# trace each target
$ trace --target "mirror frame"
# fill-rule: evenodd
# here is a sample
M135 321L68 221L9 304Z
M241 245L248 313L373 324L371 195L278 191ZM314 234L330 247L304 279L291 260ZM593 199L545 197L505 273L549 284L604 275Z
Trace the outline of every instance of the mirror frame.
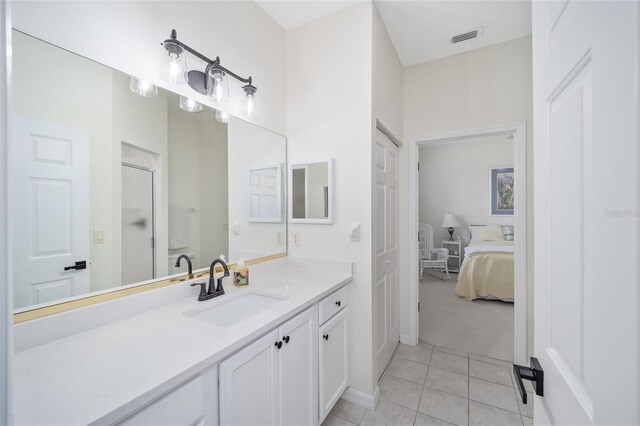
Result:
M304 224L323 224L328 225L333 224L334 196L334 158L329 158L324 160L317 160L313 161L292 163L289 165L288 182L288 192L287 196L288 200L287 206L288 210L289 223ZM320 163L327 163L328 173L328 217L323 219L315 218L306 219L293 218L293 170L300 167Z
M185 281L209 276L209 266L193 270L193 275L185 273L163 276L149 280L111 288L105 290L88 293L37 305L32 305L12 310L12 317L14 325L102 303L178 284L184 283ZM102 66L131 78L140 78L112 66L97 61L48 41L12 27L10 31L15 31L42 42ZM285 244L284 251L244 262L248 266L283 258L288 256L287 246ZM285 152L284 161L280 167L288 164L287 148L288 140L285 136L240 117L229 114L234 120L239 120L282 137L285 144ZM181 96L180 92L168 88L166 84L159 84L155 81L151 83L166 91ZM212 103L199 101L205 107L215 111L219 111ZM286 221L282 219L279 223L285 223L285 241L287 241L289 229ZM235 267L238 263L228 263L229 268ZM218 266L215 272L221 272L222 268ZM282 217L286 217L287 212L281 212ZM280 193L280 200L287 195ZM281 184L281 188L288 188L287 185ZM288 208L284 204L283 209Z

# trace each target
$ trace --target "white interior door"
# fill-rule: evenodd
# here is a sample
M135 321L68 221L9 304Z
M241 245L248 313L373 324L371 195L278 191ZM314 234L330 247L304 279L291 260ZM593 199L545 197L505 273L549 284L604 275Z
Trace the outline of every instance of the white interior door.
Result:
M535 424L638 424L639 381L638 260L638 42L639 2L558 2L533 2L534 87L535 269L535 353L544 371L544 397L535 397Z
M154 279L154 243L153 198L153 175L151 171L122 164L122 285Z
M276 167L262 169L250 170L250 177L249 187L250 197L250 219L258 221L275 221L280 218L279 211L279 168Z
M398 147L386 136L377 129L375 149L375 218L374 229L376 233L376 282L375 286L376 304L376 319L378 378L382 375L399 341L399 329L398 312L399 300L398 269Z
M12 180L10 186L10 205L13 217L13 239L14 309L90 292L90 276L89 272L90 254L89 193L89 133L85 130L38 121L27 117L14 117L10 147L11 157L10 167ZM82 261L86 262L86 268L68 269Z

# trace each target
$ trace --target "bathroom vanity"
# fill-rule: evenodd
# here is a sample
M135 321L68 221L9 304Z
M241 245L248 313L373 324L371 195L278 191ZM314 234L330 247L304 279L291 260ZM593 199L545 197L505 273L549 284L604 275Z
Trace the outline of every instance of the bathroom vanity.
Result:
M134 296L138 314L125 305L127 297L15 326L16 342L22 348L14 356L15 424L62 425L74 424L177 425L258 424L320 424L348 385L348 285L352 278L351 263L283 258L253 266L251 286L239 289L225 281L226 295L204 302L197 302L198 290L189 286L191 281ZM106 324L100 322L101 313L120 310L130 317ZM89 329L65 335L65 323L83 321ZM64 337L47 342L49 333Z

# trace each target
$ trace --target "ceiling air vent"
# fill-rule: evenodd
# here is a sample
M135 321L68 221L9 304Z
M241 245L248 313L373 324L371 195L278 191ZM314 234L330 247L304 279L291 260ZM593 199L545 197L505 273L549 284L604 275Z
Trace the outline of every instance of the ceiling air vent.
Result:
M483 27L478 27L478 28L459 34L452 36L450 40L451 44L454 44L474 39L481 37L483 34Z

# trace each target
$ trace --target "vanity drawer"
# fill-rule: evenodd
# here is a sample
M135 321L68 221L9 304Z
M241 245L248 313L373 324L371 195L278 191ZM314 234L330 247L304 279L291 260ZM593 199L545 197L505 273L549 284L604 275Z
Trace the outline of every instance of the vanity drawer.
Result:
M332 317L337 313L348 305L348 287L345 286L325 298L319 302L319 324L321 325Z

